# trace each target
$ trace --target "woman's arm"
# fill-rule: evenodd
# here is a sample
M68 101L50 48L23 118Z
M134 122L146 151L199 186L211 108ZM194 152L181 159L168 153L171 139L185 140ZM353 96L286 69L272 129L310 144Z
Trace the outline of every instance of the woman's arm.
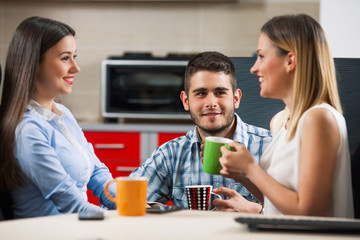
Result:
M221 146L222 156L219 160L222 166L222 171L221 169L220 174L226 177L231 178L239 182L251 193L256 197L258 201L263 202L263 194L253 182L242 172L241 168L245 167L245 165L253 163L256 165L258 165L251 154L244 145L237 142L232 142L228 144L233 150L231 151L224 146Z
M222 194L228 197L228 199L226 200L220 199L216 199L213 201L213 205L218 208L222 211L229 212L236 212L257 213L261 213L261 212L263 208L260 204L253 202L247 200L235 190L223 187L219 187L221 188L214 189L213 192L218 194Z
M80 162L80 155L74 156L74 152L69 152L64 143L60 147L58 142L53 141L54 135L46 130L40 125L42 124L35 121L31 121L19 127L20 132L17 135L17 147L16 156L22 169L26 175L38 189L41 193L43 198L47 201L51 201L54 207L61 213L70 213L89 210L94 211L105 211L99 207L88 203L84 197L84 195L77 185L77 181L72 176L79 172ZM68 158L60 160L58 154L60 153ZM79 179L83 176L80 174ZM70 175L69 171L73 172Z
M248 178L274 205L277 208L284 214L303 215L315 215L322 216L326 215L331 201L332 184L335 167L336 158L340 140L338 128L335 118L329 110L321 109L312 109L306 116L304 121L300 147L299 184L299 191L295 192L285 187L262 170L258 164L250 158L246 148L242 147L234 153L224 150L221 162L223 166L222 174L229 177L238 176Z
M107 166L99 160L94 151L92 144L87 142L85 135L83 141L85 141L87 146L87 150L89 153L92 162L94 166L94 171L93 171L87 187L91 190L93 195L99 198L99 202L103 205L109 209L116 209L116 204L106 197L104 190L105 186L107 182L113 179L112 175L109 170ZM109 191L112 196L115 196L116 190L116 184L110 184Z

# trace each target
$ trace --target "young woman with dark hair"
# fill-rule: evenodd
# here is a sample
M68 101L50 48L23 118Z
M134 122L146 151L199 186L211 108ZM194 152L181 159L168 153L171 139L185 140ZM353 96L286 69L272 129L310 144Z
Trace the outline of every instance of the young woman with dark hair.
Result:
M75 31L66 24L46 18L36 17L31 17L24 20L17 28L10 44L6 61L0 112L0 192L11 192L15 218L50 215L83 211L104 211L104 209L87 202L87 188L91 189L94 195L99 197L101 203L109 208L115 208L115 204L107 199L103 191L105 183L112 178L108 168L99 161L71 112L64 106L53 101L57 96L71 93L75 75L80 69L75 60L77 52L75 36Z

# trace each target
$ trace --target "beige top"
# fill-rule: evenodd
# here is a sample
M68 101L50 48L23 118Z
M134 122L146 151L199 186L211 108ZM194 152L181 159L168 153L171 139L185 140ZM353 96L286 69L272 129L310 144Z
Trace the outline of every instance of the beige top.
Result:
M305 116L310 109L301 116L295 135L292 140L288 142L285 140L286 134L285 123L277 132L273 134L273 140L265 151L260 161L260 167L271 176L286 187L294 191L298 191L299 173L300 147L303 124ZM346 124L343 115L341 114L328 104L321 104L313 107L314 108L325 108L332 112L336 119L340 135L340 142L338 150L333 185L332 201L327 216L353 218L353 203L351 177L350 157ZM282 214L265 196L264 201L264 214Z

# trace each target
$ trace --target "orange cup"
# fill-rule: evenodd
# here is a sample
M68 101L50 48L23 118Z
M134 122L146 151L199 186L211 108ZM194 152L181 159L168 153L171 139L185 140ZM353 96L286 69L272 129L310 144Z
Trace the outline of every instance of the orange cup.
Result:
M145 215L146 211L147 193L147 186L148 180L142 177L138 178L124 177L118 177L106 183L104 191L106 196L112 201L116 203L116 207L119 215L124 216L140 216ZM116 182L116 195L114 198L109 192L108 188L111 182Z

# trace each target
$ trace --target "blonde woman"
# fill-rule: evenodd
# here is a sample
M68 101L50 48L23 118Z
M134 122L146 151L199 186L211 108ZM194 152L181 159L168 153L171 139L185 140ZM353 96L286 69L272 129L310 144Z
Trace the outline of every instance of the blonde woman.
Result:
M270 126L273 136L273 140L265 151L258 165L245 147L237 143L233 143L234 153L222 147L223 156L220 160L223 167L221 174L239 181L251 191L264 204L263 212L268 214L311 215L316 216L353 217L353 207L350 164L350 158L346 125L343 115L338 93L334 64L324 32L319 24L312 18L303 14L274 17L262 27L258 43L257 60L251 69L252 73L257 75L260 83L260 96L270 98L281 99L286 106L285 110L275 115L271 121ZM230 200L215 200L214 204L226 211L236 211L239 205L246 201L228 189L221 188L214 192L230 196Z

